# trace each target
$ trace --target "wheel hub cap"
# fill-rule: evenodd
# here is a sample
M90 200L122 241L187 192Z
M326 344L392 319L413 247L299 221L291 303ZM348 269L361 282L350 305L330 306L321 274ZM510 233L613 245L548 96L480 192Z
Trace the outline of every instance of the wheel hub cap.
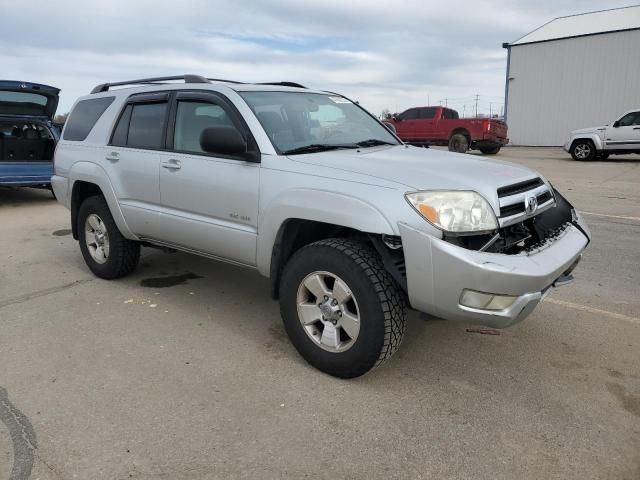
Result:
M105 225L101 218L95 214L90 214L85 221L85 241L87 249L92 258L99 264L103 264L107 261L109 254L109 236Z
M304 330L311 340L324 350L336 353L349 349L355 342L358 336L360 328L360 316L358 307L355 297L345 282L337 276L328 272L317 271L310 274L304 278L299 287L297 297L297 307L299 320Z

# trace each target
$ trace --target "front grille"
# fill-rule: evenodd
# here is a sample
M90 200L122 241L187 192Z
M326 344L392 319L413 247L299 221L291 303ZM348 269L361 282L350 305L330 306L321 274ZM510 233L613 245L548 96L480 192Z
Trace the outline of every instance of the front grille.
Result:
M543 185L545 184L541 178L534 178L536 179L529 180L506 186L498 188L497 192L499 198L507 197L528 191Z
M524 202L520 202L515 204L504 206L500 208L500 217L508 217L519 214L524 213L526 209ZM549 201L553 197L549 191L546 191L536 196L538 205L541 205Z

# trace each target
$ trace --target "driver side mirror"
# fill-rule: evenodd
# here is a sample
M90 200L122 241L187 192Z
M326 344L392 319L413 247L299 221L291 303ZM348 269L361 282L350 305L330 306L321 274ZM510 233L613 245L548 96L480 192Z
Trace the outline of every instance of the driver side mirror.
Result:
M241 156L247 153L247 142L236 128L225 126L212 126L204 129L200 136L200 145L203 151L213 154L217 154Z
M618 128L620 127L620 123L618 119L617 121L616 121L611 125L613 126L611 127Z

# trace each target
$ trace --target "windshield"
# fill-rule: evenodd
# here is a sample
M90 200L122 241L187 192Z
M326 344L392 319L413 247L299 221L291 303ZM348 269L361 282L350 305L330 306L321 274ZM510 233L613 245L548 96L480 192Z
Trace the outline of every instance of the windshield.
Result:
M394 145L400 144L390 132L363 109L345 98L335 95L298 92L257 91L255 92L239 92L255 114L279 153L289 154L304 153L340 148L354 148L389 144Z

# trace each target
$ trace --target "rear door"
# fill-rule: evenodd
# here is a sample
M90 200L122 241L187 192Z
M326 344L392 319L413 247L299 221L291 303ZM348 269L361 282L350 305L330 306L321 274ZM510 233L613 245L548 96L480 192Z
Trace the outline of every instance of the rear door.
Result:
M20 116L38 116L45 117L50 120L53 120L58 104L60 90L54 87L40 84L14 81L0 81L0 119L3 115Z
M104 149L104 156L101 163L112 183L122 212L132 232L143 238L157 238L161 235L159 177L160 151L165 147L165 138L169 108L169 95L166 91L131 95L122 110L109 144Z
M610 150L640 150L640 111L634 111L624 115L614 124L607 126L605 133L606 148Z
M185 91L177 93L172 103L170 126L167 135L167 151L160 153L160 188L163 211L163 241L199 252L252 266L256 263L260 163L248 162L245 158L205 153L200 145L200 136L205 128L215 126L235 127L246 138L250 149L257 151L257 146L241 116L230 101L220 93Z
M427 141L430 140L434 140L438 139L437 130L438 119L435 115L439 114L439 109L435 107L423 107L418 109L418 114L419 118L416 124L416 138Z

